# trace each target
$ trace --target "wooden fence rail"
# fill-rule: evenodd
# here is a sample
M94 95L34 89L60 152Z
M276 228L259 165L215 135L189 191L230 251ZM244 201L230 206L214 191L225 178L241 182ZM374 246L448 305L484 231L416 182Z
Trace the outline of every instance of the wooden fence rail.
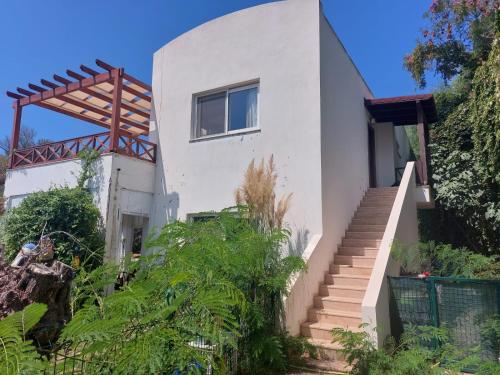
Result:
M87 136L74 138L61 141L43 144L23 149L17 149L12 152L10 158L10 168L16 168L56 162L78 158L80 152L87 150L93 150L102 153L116 152L120 154L154 163L156 162L156 144L150 142L138 137L133 137L126 135L120 135L119 140L119 144L117 150L111 151L110 132L105 132Z

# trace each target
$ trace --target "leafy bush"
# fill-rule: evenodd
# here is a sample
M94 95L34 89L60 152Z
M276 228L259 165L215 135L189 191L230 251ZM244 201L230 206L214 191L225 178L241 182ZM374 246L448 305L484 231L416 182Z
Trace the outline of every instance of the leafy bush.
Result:
M367 332L354 332L338 328L332 329L333 342L338 342L343 346L341 350L352 369L351 373L355 375L401 375L442 374L459 374L462 369L472 366L477 366L476 374L485 375L498 374L500 370L500 365L495 363L481 361L478 355L473 354L467 355L460 351L450 344L450 339L446 329L431 327L411 327L402 336L398 343L392 337L388 338L383 348L376 348Z
M24 199L19 206L8 211L2 222L2 239L5 246L5 254L7 259L13 259L22 245L27 242L38 242L42 235L49 234L55 245L55 255L57 259L67 264L72 264L78 259L89 268L102 263L102 254L104 243L101 228L101 217L98 209L94 204L91 194L86 189L76 188L55 188L45 192L38 192L31 194Z
M141 258L140 263L130 263L130 272L135 272L135 277L119 291L107 296L93 292L106 284L109 273L101 268L86 274L80 293L86 301L63 331L61 339L72 342L75 349L84 344L98 361L96 370L102 373L113 368L119 373L145 373L183 371L193 373L197 370L189 364L197 363L206 369L209 365L224 374L224 354L233 349L238 349L240 371L248 374L281 372L286 369L288 355L296 357L305 350L305 344L289 338L282 325L283 299L290 274L305 267L301 258L281 256L281 248L288 238L288 232L284 230L258 231L247 217L248 212L242 207L237 210L225 210L213 220L198 222L177 222L166 225L149 245L156 249L155 255ZM210 354L191 345L201 337L214 349Z
M225 211L215 220L203 223L177 223L166 226L154 244L163 248L168 255L169 266L182 272L186 267L196 267L198 272L212 271L232 283L240 290L246 301L246 309L239 312L238 318L241 326L241 336L238 341L238 348L243 372L254 374L262 372L267 373L273 370L285 370L287 363L283 339L286 335L283 325L283 298L286 293L288 280L292 274L304 268L304 262L300 257L282 255L282 246L288 241L289 233L283 229L270 229L265 232L256 227L253 219L248 220L248 210L240 206L236 212ZM204 252L203 262L198 262L200 250Z
M456 276L470 278L495 279L500 278L500 262L496 256L486 256L475 253L465 248L454 248L448 244L440 244L436 245L433 241L428 243L420 243L413 247L409 247L396 243L392 246L391 253L392 257L400 262L404 273L413 274L417 274L424 271L430 272L432 276Z
M500 87L496 78L500 61L500 42L496 41L493 46L489 59L476 70L469 96L464 100L462 94L453 95L449 93L443 95L439 109L444 113L442 122L435 125L432 130L430 148L433 185L436 193L437 210L432 213L424 213L422 229L425 238L432 239L458 246L465 246L477 252L488 254L499 254L500 245L500 187Z
M38 374L42 372L46 366L46 362L41 358L31 340L26 338L28 332L41 318L48 309L45 305L36 303L27 306L24 310L12 314L0 321L0 373L5 375L24 374Z

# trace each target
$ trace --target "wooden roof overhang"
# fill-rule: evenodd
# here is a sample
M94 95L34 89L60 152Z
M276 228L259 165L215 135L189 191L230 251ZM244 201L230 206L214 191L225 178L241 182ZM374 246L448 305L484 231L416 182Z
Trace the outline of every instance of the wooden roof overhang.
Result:
M436 122L438 118L434 98L432 94L415 95L373 99L365 99L365 106L376 122L392 122L395 126L408 125L414 125L419 123L419 106L422 110L427 123L431 123Z
M125 134L129 136L149 135L149 123L151 108L151 86L125 73L124 68L117 68L97 59L96 64L100 70L95 70L84 65L80 65L81 73L70 70L65 71L69 79L59 75L53 75L53 81L41 79L41 86L33 83L28 84L29 89L18 87L16 93L7 91L7 95L15 100L13 108L21 108L31 104L89 122L111 130L112 137L117 138L119 134Z

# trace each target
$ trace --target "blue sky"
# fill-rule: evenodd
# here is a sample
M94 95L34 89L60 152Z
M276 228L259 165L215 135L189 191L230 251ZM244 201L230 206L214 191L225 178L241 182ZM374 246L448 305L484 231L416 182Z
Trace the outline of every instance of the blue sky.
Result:
M259 0L87 0L83 2L57 0L2 1L0 15L0 137L10 134L12 119L11 99L4 94L6 90L15 91L17 86L26 87L29 82L38 84L41 78L51 79L54 73L63 75L66 69L78 70L80 63L93 67L96 57L117 66L122 66L131 74L147 82L151 81L152 56L155 51L177 36L206 21L237 10L268 2ZM375 95L379 97L404 95L420 92L402 65L403 56L411 50L424 23L422 16L431 0L323 0L324 12ZM99 132L101 128L29 105L23 113L23 125L35 128L39 137L57 140ZM427 91L431 91L438 81L430 77Z

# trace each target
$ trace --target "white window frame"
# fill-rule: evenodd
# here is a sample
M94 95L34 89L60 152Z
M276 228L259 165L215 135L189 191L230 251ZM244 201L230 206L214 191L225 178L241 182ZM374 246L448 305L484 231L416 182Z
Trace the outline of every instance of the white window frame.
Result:
M260 130L260 86L259 82L252 83L240 86L233 86L223 89L213 90L209 92L200 93L193 96L193 118L191 130L191 140L198 140L222 137L224 136L244 133L253 132ZM196 135L198 124L198 99L207 96L221 93L225 93L225 103L224 126L224 132L205 136L196 137ZM231 93L251 89L256 87L257 91L257 117L256 126L248 128L233 130L229 130L229 96Z

